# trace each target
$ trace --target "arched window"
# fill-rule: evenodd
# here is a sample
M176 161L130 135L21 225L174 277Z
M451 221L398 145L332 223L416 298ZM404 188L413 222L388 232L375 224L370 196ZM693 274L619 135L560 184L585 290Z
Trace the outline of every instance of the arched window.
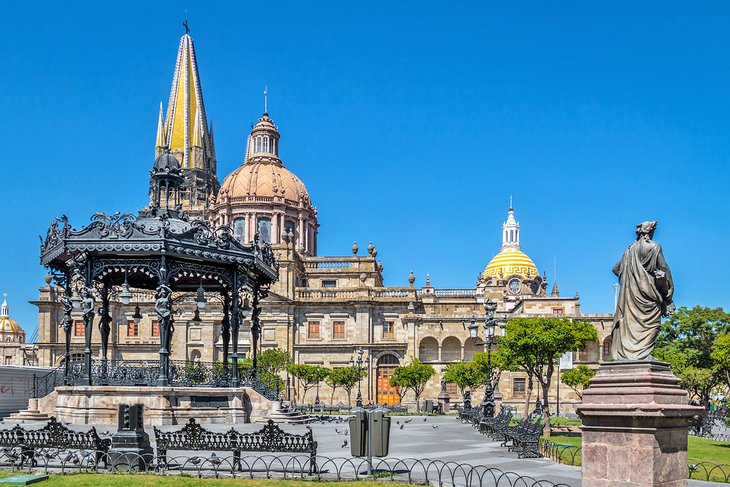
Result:
M233 223L233 235L236 240L241 243L246 243L246 222L245 218L236 218Z
M461 355L462 345L459 339L452 336L453 337L448 337L442 342L441 351L441 361L446 362L453 362L461 360Z
M438 361L439 357L438 350L438 343L436 339L432 337L427 337L422 339L419 345L419 360L422 362L433 362Z
M269 152L269 138L268 136L264 136L263 139L263 152Z
M271 243L271 222L270 218L258 218L258 228L259 238L261 242L267 243Z
M395 366L399 365L399 360L395 355L389 354L387 354L382 356L378 359L377 364L378 367L383 366Z
M255 138L255 152L261 152L262 146L262 137L259 136Z

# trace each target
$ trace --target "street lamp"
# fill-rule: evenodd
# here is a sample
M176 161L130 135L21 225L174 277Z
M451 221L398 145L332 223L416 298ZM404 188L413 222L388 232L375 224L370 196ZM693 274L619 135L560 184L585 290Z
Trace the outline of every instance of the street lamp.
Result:
M482 411L485 417L493 417L495 408L494 393L492 382L491 347L494 342L494 338L497 321L494 315L497 308L497 303L489 299L484 304L486 314L484 323L484 327L486 334L486 341L481 341L478 337L478 325L476 325L476 319L472 318L471 324L469 330L473 345L479 346L487 345L487 361L488 375L484 400L482 403Z
M363 361L362 359L364 352L363 347L359 347L357 353L358 354L356 363L358 368L358 390L356 398L356 407L363 408L361 389L362 365Z

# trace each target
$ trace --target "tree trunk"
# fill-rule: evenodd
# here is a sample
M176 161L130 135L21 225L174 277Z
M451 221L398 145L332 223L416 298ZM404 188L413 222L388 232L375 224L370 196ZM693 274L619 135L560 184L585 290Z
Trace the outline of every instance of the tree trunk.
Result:
M541 384L543 393L542 399L543 403L543 413L544 423L543 432L543 436L549 437L551 435L550 418L549 402L548 398L549 388L549 382L545 382L547 383Z
M525 410L524 417L526 418L529 416L530 412L529 410L531 401L531 397L533 390L533 382L532 375L528 373L528 381L526 397L525 402Z

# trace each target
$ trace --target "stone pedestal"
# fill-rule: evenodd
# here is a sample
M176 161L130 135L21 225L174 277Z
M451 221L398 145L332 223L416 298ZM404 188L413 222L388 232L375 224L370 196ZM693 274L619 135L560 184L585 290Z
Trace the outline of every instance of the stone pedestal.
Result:
M444 390L440 392L437 398L439 404L440 414L448 414L450 406L450 395Z
M703 409L687 405L687 393L679 387L679 379L672 374L667 363L652 361L602 363L597 374L583 394L583 403L576 409L583 422L582 487L675 487L686 486L688 473L687 454L688 419Z
M152 464L153 456L153 450L150 443L148 434L144 431L143 410L143 405L139 404L135 405L120 404L118 408L118 425L117 432L112 436L109 454L109 461L114 471L142 472L148 470Z

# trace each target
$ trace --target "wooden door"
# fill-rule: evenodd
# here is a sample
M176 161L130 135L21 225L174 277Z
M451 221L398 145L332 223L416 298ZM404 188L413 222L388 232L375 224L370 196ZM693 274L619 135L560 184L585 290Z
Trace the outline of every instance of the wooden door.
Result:
M396 389L390 385L390 378L394 375L395 366L379 366L377 369L377 403L382 405L391 406L399 404L399 396Z

